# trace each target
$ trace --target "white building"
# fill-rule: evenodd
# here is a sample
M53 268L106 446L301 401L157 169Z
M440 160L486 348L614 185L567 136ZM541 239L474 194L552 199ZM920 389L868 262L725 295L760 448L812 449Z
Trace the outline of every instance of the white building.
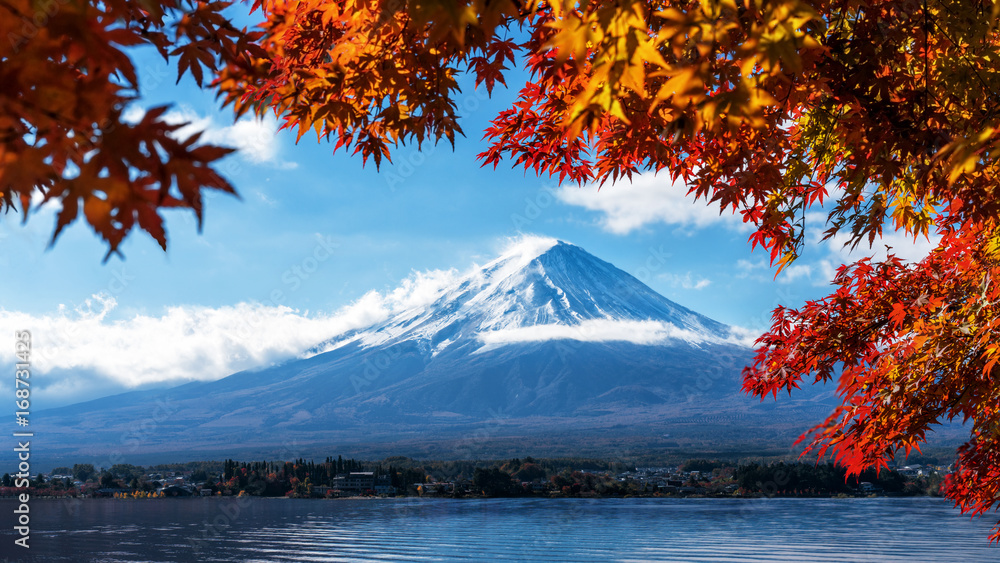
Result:
M333 488L342 492L363 494L370 491L376 494L388 494L394 492L389 476L384 475L380 476L375 476L373 472L351 472L351 473L337 475L334 479L333 484Z

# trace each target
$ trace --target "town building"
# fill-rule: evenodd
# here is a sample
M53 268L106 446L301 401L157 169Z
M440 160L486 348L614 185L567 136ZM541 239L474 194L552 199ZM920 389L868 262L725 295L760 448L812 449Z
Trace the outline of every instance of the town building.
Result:
M394 492L389 476L385 475L376 476L373 472L352 472L348 474L340 474L335 477L333 481L333 489L338 490L342 493L355 494L363 494L367 493L382 494L390 494Z

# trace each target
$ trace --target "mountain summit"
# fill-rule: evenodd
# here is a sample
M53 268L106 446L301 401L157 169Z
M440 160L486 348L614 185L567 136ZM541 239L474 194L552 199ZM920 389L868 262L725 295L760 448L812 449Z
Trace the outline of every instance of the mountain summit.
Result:
M718 447L735 442L742 446L782 444L829 411L830 406L801 393L802 400L763 404L742 394L740 373L752 352L733 329L666 299L629 274L573 245L553 239L526 237L496 259L460 275L452 272L408 285L393 312L375 325L324 341L307 357L205 383L192 383L161 391L133 392L45 412L38 433L39 450L59 460L114 454L135 463L159 459L215 459L225 456L281 456L281 444L297 443L296 453L339 451L371 456L394 454L440 457L527 455L600 455L626 441L653 447ZM455 450L475 435L475 451ZM134 428L147 429L133 441Z
M505 344L565 339L581 341L617 341L641 344L668 343L673 339L693 343L741 343L732 329L666 299L629 274L573 245L551 238L525 237L509 247L500 257L433 291L430 300L403 311L374 326L339 337L318 347L317 351L330 351L351 343L358 343L364 348L414 341L430 348L435 355L450 347L477 346L477 351L492 349Z

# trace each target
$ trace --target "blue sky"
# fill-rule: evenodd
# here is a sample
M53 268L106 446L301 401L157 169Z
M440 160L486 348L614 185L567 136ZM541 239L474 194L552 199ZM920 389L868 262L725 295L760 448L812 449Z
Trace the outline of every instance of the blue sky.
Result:
M515 92L498 89L491 100L465 80L458 101L467 138L459 138L453 151L449 144L400 147L380 171L307 136L296 146L292 132L276 132L275 120L233 122L232 113L221 109L212 92L200 90L187 78L174 87L175 69L145 49L136 56L145 98L131 111L171 102L173 118L194 120L212 141L242 148L219 166L242 196L209 195L201 235L190 213L167 212L169 248L165 254L151 238L136 231L123 246L124 261L114 257L102 265L105 247L85 224L78 221L48 250L56 208L44 205L22 227L19 216L9 214L0 221L0 264L8 274L1 280L0 323L6 331L33 328L42 400L51 407L133 387L169 385L193 379L213 379L246 368L292 356L351 324L365 323L364 305L390 293L422 271L464 269L495 257L508 239L524 233L545 235L571 242L631 273L668 298L722 322L761 331L777 303L790 306L825 295L832 270L848 257L835 243L814 243L796 266L775 280L762 250L751 254L747 230L737 219L684 197L685 188L664 177L642 176L633 185L563 186L502 164L497 170L480 167L474 156L486 147L479 139L489 119L512 101ZM902 254L916 258L930 248L895 235L888 241Z

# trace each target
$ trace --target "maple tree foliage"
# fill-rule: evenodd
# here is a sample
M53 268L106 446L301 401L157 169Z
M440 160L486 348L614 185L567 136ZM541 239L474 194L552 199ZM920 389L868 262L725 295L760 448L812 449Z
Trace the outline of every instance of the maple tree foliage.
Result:
M827 210L825 237L844 236L850 245L872 244L885 228L941 241L920 263L863 260L839 269L831 296L794 309L777 309L771 330L759 339L756 360L744 372L745 389L762 397L798 387L799 382L837 379L843 405L807 435L809 448L835 457L853 471L883 466L899 451L918 447L935 424L952 418L968 422L971 432L945 490L964 511L985 512L1000 503L1000 385L997 374L1000 237L997 190L1000 119L1000 4L992 0L701 0L592 2L492 0L285 1L257 0L252 7L264 15L262 46L267 53L252 65L228 65L213 83L237 113L273 111L301 136L310 132L379 165L399 143L450 140L461 134L455 102L460 72L472 73L476 86L491 90L519 65L530 74L512 106L498 114L484 134L489 146L479 157L485 165L511 164L578 183L616 181L646 170L662 171L685 182L693 196L738 214L755 229L750 242L767 250L779 270L797 258L805 240L807 212Z
M200 143L197 134L182 140L175 134L188 123L168 123L164 118L167 107L151 108L137 123L122 119L125 108L139 96L137 69L125 49L141 45L153 45L165 59L176 58L180 75L188 71L199 84L222 64L234 66L251 63L251 55L267 56L254 42L262 33L235 28L221 12L231 4L225 2L104 0L100 2L69 0L0 0L0 205L7 211L20 211L27 221L34 194L61 204L52 240L82 212L88 224L107 242L110 256L135 225L147 232L165 249L167 243L161 208L192 209L201 225L204 189L235 193L232 187L211 165L232 150Z

